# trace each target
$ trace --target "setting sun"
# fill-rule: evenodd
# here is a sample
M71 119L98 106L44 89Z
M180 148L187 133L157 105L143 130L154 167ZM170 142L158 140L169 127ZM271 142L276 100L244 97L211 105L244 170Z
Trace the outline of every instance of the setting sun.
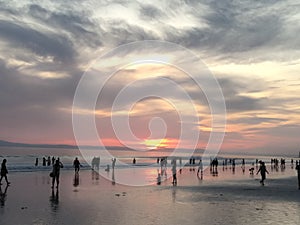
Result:
M168 139L147 139L142 143L145 144L148 149L155 149L164 148L168 147Z

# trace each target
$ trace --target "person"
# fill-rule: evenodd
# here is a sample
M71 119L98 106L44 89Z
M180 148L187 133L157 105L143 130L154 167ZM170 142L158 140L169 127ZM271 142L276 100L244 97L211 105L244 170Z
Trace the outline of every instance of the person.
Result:
M43 161L42 165L45 166L46 166L46 159L47 158L43 157Z
M38 166L38 158L36 158L35 162L35 166Z
M55 162L55 157L53 155L52 160L52 166Z
M172 167L173 180L172 183L174 185L178 184L177 183L177 176L176 171L177 173L176 169L177 171L176 166L176 159L173 159L171 163Z
M1 186L1 182L4 177L7 184L8 185L11 183L7 181L9 180L8 179L7 177L8 171L6 165L7 160L5 159L3 159L1 166L1 173L0 184Z
M116 162L116 158L113 158L112 161L112 169L114 170Z
M75 169L75 173L79 173L80 167L81 165L77 157L76 157L73 163L73 165Z
M250 171L250 175L253 175L254 173L254 161L251 165L251 168L248 170Z
M203 179L203 166L202 159L200 159L198 168L197 175L199 178L199 171L200 173L200 178Z
M100 164L100 157L93 157L92 162L92 170L99 170Z
M59 185L60 169L63 168L63 165L59 160L58 158L53 166L52 175L52 188L54 188L55 180L57 185L56 187L57 189Z
M295 169L297 170L298 178L298 188L300 191L300 163L297 162Z
M258 174L260 171L261 175L261 179L260 183L263 185L264 185L264 181L266 178L266 173L270 174L269 173L266 168L265 163L261 161L260 164L261 164L259 169L256 174Z
M136 159L134 157L133 162L133 164L136 164Z
M47 166L50 166L51 164L51 157L49 155L47 161Z

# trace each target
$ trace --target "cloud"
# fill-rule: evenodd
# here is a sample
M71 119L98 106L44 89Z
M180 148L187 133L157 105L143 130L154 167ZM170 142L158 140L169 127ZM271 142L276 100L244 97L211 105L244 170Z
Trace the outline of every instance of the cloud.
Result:
M244 137L249 145L253 139L246 136L250 133L268 137L280 137L289 138L289 133L296 134L298 127L289 125L298 123L297 114L299 110L299 91L296 83L298 79L299 49L300 40L298 36L300 29L299 5L290 0L284 1L200 1L193 0L164 2L156 1L141 2L121 1L58 1L35 3L28 1L0 2L0 118L3 136L24 137L30 139L30 135L26 133L26 128L33 132L32 141L35 135L42 137L42 131L53 139L63 137L64 130L69 139L72 135L70 111L77 84L85 69L98 56L121 44L129 43L134 41L154 39L174 42L190 49L209 65L221 65L221 68L216 74L225 98L229 120L229 126L240 127L240 132L231 131L230 141L237 141L240 148ZM115 80L108 83L97 105L99 109L108 111L120 90L133 79L134 74L140 73L140 77L151 77L155 71L149 69L146 73L133 69L119 74ZM129 94L135 96L151 91L161 94L184 105L184 98L166 82L158 82L154 79L150 82L142 82L134 87ZM159 77L172 80L185 89L190 97L200 106L208 105L204 94L188 76L174 76L173 71L163 71ZM133 127L141 134L143 130L138 123L146 124L152 114L168 118L172 129L172 120L177 116L166 110L159 111L161 104L154 105L154 99L148 98L140 103L148 114L140 110ZM150 49L127 49L119 53L119 59L110 54L104 59L108 70L115 68L113 58L117 63L134 55L142 57L143 52ZM189 61L177 52L170 51L177 60ZM214 92L214 88L209 88L209 82L203 79L203 84L208 90L209 94ZM165 48L152 49L159 55L164 55ZM262 69L252 75L251 71L257 69L255 62L260 64ZM281 63L281 70L277 71L276 63ZM107 118L99 118L108 126ZM266 146L276 147L269 141ZM275 62L269 66L262 62ZM126 98L122 106L130 103ZM296 142L294 136L290 147ZM238 65L249 65L238 69ZM273 127L263 127L264 123ZM109 131L106 138L111 138ZM228 65L227 70L222 65ZM259 140L261 144L266 140Z
M73 44L66 38L52 32L46 32L42 33L36 30L32 29L26 24L19 24L7 21L0 20L0 37L5 40L12 50L14 48L19 48L24 49L43 57L53 57L54 61L64 62L65 63L72 62L76 54L73 48Z
M74 12L70 11L64 12L55 12L48 10L44 8L39 5L33 4L34 5L29 5L28 14L40 23L44 23L44 25L52 28L53 29L59 30L67 35L71 35L71 39L81 43L92 48L98 48L102 45L101 40L101 32L100 27L91 20L87 14L92 13L88 11Z
M147 5L145 4L140 6L140 17L146 21L153 20L157 20L157 19L161 20L163 18L164 14L161 10L153 5Z
M256 125L264 123L278 123L288 121L285 119L279 118L265 117L261 117L254 115L252 116L246 117L246 116L242 118L228 120L228 123L233 124L243 124Z

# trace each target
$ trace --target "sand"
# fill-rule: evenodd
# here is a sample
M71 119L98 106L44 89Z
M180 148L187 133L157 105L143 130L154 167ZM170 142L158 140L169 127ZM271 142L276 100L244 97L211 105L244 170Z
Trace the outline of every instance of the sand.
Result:
M0 225L49 224L120 224L124 225L147 224L163 225L172 224L250 224L300 224L300 191L297 186L297 179L293 170L282 173L272 173L268 176L265 187L259 184L259 176L250 177L248 173L242 174L237 170L238 175L226 176L226 171L220 172L218 177L212 177L206 172L203 180L198 179L195 172L185 168L182 174L178 174L178 185L173 187L170 180L166 180L160 186L154 185L139 187L126 186L113 183L91 171L80 171L79 181L74 182L74 171L62 171L60 188L51 190L50 178L47 172L10 173L9 178L12 183L7 189L6 196L0 207ZM0 187L4 193L6 184Z

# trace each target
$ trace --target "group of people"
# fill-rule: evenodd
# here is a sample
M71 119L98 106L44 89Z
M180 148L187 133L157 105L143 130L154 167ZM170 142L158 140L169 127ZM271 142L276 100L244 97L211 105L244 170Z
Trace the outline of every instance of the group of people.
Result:
M42 160L42 166L50 166L55 164L55 160L56 160L54 156L52 158L49 156L47 157L43 157ZM36 158L35 161L35 166L38 166L39 164L39 158Z
M55 162L53 162L52 171L50 175L52 178L52 188L54 188L56 182L56 189L59 185L60 169L63 168L63 165L59 158L55 159L54 156ZM266 167L265 162L256 160L258 161L255 162L260 164L259 168L256 174L260 173L261 177L260 183L263 185L266 178L266 174L270 174L269 173ZM4 178L8 186L10 183L7 176L8 172L6 164L8 160L3 159L1 166L1 170L0 185ZM177 159L173 158L171 162L173 179L172 181L173 185L177 185ZM79 175L78 174L82 166L80 162L77 157L73 162L73 166L75 170L75 174ZM203 166L202 159L200 158L198 167L197 176L203 179ZM300 190L300 162L296 161L296 165L295 169L297 170L298 176L298 187ZM167 158L161 158L160 162L162 169L162 171L166 170L167 164ZM218 161L216 158L213 160L211 160L211 169L216 169L218 165ZM100 163L100 158L94 157L92 164L99 168L98 163L98 158ZM114 170L116 162L116 158L112 158L112 169ZM159 172L157 180L157 184L161 184L161 175ZM253 174L254 168L254 162L249 170L251 174ZM272 160L271 166L273 166L273 162L276 166L276 160ZM245 166L245 162L246 161L242 160L242 166ZM231 159L231 164L233 164L232 161Z

